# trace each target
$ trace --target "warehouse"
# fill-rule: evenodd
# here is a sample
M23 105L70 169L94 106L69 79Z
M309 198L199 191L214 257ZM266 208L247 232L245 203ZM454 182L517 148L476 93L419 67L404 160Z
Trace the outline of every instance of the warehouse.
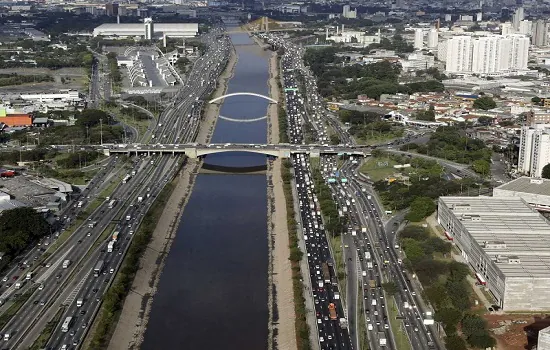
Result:
M493 189L493 197L519 197L536 209L540 211L550 211L550 180L548 179L524 177L518 178Z
M195 37L198 32L198 23L153 23L148 26L150 32L152 29L152 36L155 38L161 38L165 35L169 37L184 38ZM122 38L139 36L146 37L146 25L142 23L107 23L95 28L93 32L93 36L116 36Z
M550 310L550 237L550 226L542 216L519 197L439 197L438 221L443 228L448 239L454 241L461 252L462 256L474 270L479 283L486 286L496 299L498 305L506 311L537 311Z

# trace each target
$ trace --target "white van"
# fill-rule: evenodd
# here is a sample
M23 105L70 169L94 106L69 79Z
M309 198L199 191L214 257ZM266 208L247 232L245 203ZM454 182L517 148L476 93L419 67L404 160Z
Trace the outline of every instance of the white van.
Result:
M369 323L368 326L368 330L371 331L373 330L373 325Z
M376 299L373 299L371 304L372 306L376 306L377 304L377 303Z

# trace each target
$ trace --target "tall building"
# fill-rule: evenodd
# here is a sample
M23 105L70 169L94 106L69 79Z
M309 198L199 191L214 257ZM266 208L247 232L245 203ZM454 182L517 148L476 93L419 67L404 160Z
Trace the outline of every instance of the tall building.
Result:
M467 72L471 72L471 66L472 62L471 58L472 48L472 36L456 36L446 41L446 71L453 73Z
M521 34L525 35L530 36L532 32L532 22L528 20L524 20L520 22L518 33Z
M535 22L535 23L533 27L532 44L536 46L547 46L548 44L548 29L549 25L548 24L545 20L540 19Z
M478 12L477 14L476 12L476 20L477 22L481 22L482 20L482 12Z
M516 9L512 17L512 21L513 27L515 31L519 31L520 22L523 20L524 20L524 11L523 7L520 7Z
M413 45L415 49L420 50L423 48L424 35L424 31L421 29L419 28L415 30L414 43L414 45Z
M433 49L437 48L438 44L438 30L434 28L432 28L428 33L427 46L429 49Z
M526 70L528 62L529 38L526 36L518 34L510 34L505 36L501 35L492 35L475 37L467 36L455 36L448 40L447 39L445 60L446 64L446 70L451 73L470 73L487 74L511 71Z
M145 40L152 40L154 37L154 24L152 18L145 18L144 20Z
M540 177L544 166L550 163L550 124L529 124L522 127L521 131L519 155L518 156L518 172L534 177Z
M513 26L511 22L504 22L506 23L502 23L501 28L501 34L504 35L512 34L514 33Z

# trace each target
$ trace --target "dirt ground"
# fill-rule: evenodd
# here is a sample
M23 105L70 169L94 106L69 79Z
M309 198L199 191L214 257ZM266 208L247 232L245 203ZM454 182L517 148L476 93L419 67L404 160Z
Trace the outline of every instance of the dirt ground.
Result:
M79 90L83 88L86 77L85 69L79 68L63 68L56 70L52 70L45 68L6 68L4 69L0 69L0 74L10 74L14 73L22 75L40 75L45 74L50 75L54 78L54 82L31 83L19 85L0 87L0 93L18 93L41 92L49 92L64 89L72 89Z
M550 315L543 314L539 315L502 314L504 315L492 314L488 314L483 316L488 322L490 331L497 341L497 350L521 350L530 349L532 345L536 345L537 339L538 331L549 326L550 326Z

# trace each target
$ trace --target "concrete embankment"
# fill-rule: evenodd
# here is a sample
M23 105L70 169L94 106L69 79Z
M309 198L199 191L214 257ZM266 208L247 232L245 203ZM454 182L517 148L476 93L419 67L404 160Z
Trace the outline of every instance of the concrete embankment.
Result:
M178 175L175 188L163 212L154 232L150 243L140 261L140 268L133 282L131 290L126 299L116 328L108 348L109 350L130 349L139 349L142 342L153 300L161 274L164 263L176 234L183 211L192 191L196 176L201 165L199 161L194 159L188 159L187 164ZM205 143L209 141L214 130L220 105L210 104L205 107L201 125L196 142ZM232 50L226 69L218 80L218 86L212 97L222 96L226 91L228 81L232 77L237 61L236 53Z

